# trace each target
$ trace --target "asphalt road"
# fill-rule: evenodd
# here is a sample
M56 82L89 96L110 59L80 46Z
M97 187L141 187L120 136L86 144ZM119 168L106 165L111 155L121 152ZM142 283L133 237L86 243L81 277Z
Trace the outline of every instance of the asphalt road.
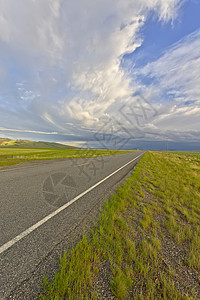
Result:
M134 166L140 159L144 153L138 152L93 158L87 158L55 160L27 163L0 171L0 223L1 227L0 236L0 298L19 299L33 299L31 295L23 297L23 292L19 295L17 291L34 273L38 267L55 247L62 241L74 236L79 226L83 226L82 220L87 220L93 209L99 209L101 201L108 193Z

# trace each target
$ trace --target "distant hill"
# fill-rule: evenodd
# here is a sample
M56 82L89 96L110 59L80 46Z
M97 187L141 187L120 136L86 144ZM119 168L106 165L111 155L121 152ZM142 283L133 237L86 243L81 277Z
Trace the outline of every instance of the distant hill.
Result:
M27 140L14 140L7 138L0 138L0 147L12 147L29 148L43 148L60 149L74 149L77 147L70 146L52 142L44 142L40 141L38 142Z

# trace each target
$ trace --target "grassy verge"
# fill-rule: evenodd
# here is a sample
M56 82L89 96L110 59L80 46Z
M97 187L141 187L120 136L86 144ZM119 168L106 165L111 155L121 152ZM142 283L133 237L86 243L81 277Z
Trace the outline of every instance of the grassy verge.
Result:
M11 148L5 147L7 148L0 148L0 168L3 168L23 162L39 160L45 160L54 159L67 158L90 157L103 156L124 153L128 152L130 151L116 150L118 151L111 150L79 149L48 149L16 148Z
M94 228L89 235L85 235L75 248L63 254L60 258L60 270L55 276L54 280L49 283L46 277L43 284L43 292L39 298L44 299L100 299L104 298L115 299L200 299L200 183L200 171L199 156L177 154L169 154L157 152L151 153L147 152L142 159L133 174L109 201L105 205Z

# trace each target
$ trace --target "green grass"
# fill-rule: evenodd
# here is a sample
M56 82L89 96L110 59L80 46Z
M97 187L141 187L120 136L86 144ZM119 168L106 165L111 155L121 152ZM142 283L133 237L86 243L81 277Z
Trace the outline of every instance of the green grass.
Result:
M104 263L108 276L110 293L119 299L198 299L200 294L200 172L199 155L176 153L147 152L141 160L131 177L127 179L125 184L114 194L101 211L98 220L89 235L85 235L75 248L65 252L60 258L60 269L53 280L49 282L47 278L44 279L43 290L40 296L41 299L97 299L99 291L99 278L102 278L101 267Z
M88 149L90 150L84 149L43 149L21 148L13 148L5 147L7 148L0 147L0 168L3 168L23 162L39 160L43 160L56 159L64 158L93 157L100 156L111 155L129 152L130 151L116 150L118 151L110 150L102 150Z

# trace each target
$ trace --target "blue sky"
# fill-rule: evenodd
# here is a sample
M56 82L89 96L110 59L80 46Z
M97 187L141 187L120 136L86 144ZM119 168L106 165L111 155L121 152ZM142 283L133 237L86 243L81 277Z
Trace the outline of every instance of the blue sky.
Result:
M200 20L199 16L200 10L200 1L186 1L182 6L176 19L170 22L165 23L160 22L153 12L149 14L147 20L140 30L140 33L144 40L141 46L132 53L124 56L130 59L137 67L144 65L149 62L158 59L166 49L184 37L199 29L200 27Z
M94 147L114 147L113 141L117 141L117 147L164 149L168 138L172 149L200 149L200 17L200 1L158 0L96 0L92 2L88 0L78 0L71 2L60 0L28 1L20 0L0 1L0 137L4 137L62 142L67 144Z

